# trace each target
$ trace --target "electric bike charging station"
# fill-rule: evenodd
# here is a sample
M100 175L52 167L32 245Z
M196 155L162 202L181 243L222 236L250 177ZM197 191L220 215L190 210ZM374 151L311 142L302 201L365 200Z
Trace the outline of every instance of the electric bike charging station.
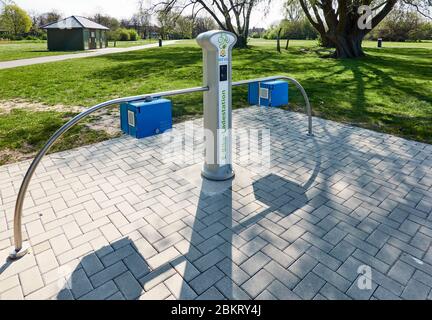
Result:
M232 87L258 83L276 80L284 80L293 82L301 93L305 101L306 111L308 118L308 135L312 136L312 112L307 94L302 86L296 79L286 76L275 76L232 82L232 50L237 40L235 35L225 31L215 30L206 32L198 36L197 42L203 49L203 86L176 90L153 93L115 99L98 104L80 113L56 131L38 153L26 173L18 193L15 207L13 229L14 233L14 247L9 257L12 261L21 258L28 252L29 244L23 242L22 229L22 215L24 202L28 187L35 172L42 159L56 141L66 132L86 117L102 109L115 105L132 102L147 101L158 98L201 92L204 92L204 124L205 146L205 160L200 174L207 180L220 183L231 179L235 176L232 163Z
M223 31L209 31L198 36L197 41L199 45L203 48L203 77L204 85L209 86L209 91L204 93L204 123L205 145L205 161L202 171L202 176L210 180L221 181L227 180L234 177L234 172L232 166L232 54L232 50L237 40L236 36L231 33Z

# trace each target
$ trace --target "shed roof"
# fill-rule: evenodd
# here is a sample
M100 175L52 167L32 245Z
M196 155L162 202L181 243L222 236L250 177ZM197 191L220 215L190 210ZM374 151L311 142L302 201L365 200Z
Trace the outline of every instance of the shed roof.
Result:
M88 19L84 17L78 16L72 16L67 18L66 18L57 22L52 23L42 27L44 29L93 29L108 30L110 29L106 27Z

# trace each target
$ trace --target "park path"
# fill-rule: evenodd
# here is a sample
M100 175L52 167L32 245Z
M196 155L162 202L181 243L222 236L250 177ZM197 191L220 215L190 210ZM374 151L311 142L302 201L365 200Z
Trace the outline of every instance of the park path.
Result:
M56 56L51 56L34 58L17 60L10 61L0 62L0 70L32 65L46 63L62 61L71 59L75 59L88 57L92 57L110 54L117 53L128 52L158 47L158 43L150 44L125 48L109 48L93 50L88 52L69 54L62 55ZM171 41L166 41L162 44L165 46L174 44L178 41L173 40Z

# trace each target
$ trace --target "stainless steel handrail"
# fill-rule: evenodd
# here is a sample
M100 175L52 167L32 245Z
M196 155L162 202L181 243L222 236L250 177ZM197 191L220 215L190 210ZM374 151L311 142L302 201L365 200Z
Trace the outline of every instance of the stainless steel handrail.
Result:
M39 152L31 164L22 182L17 198L14 216L14 249L10 255L9 258L13 260L21 257L27 253L28 248L23 248L22 233L22 213L25 196L31 179L35 171L43 157L60 137L77 123L91 114L99 110L110 106L127 102L131 102L161 97L172 96L191 93L208 91L209 87L196 87L185 89L154 93L128 97L115 99L96 105L84 111L76 116L55 132L44 146Z
M60 137L77 123L91 114L99 110L110 106L127 102L131 102L162 97L172 96L191 93L208 91L210 87L196 87L184 89L161 92L128 97L115 99L96 105L84 111L76 116L55 132L44 146L39 152L31 164L25 175L18 194L15 208L14 219L14 249L8 258L14 260L23 256L28 252L28 248L23 246L22 233L22 214L25 197L31 179L35 171L43 157ZM260 78L233 82L231 86L239 86L255 82L262 82L280 79L288 80L294 83L301 92L304 98L306 105L306 109L309 120L308 127L308 134L312 136L312 113L310 103L307 95L304 89L296 79L285 76L271 76L273 77Z
M258 83L275 80L280 80L282 79L290 81L295 84L298 89L300 90L305 101L306 107L306 111L308 118L308 135L312 136L313 135L312 112L312 111L309 99L306 93L306 92L300 83L295 79L291 77L285 76L279 75L281 76L274 76L254 79L238 81L239 82L234 82L233 81L232 86L239 86L251 83L255 83L258 82Z

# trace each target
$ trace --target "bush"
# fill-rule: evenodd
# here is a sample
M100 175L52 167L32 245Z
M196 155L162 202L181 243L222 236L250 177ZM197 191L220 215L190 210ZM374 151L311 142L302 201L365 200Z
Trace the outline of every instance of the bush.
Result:
M136 30L132 29L130 29L128 30L129 34L129 40L132 41L137 41L139 37L139 36Z
M130 34L128 30L126 29L119 29L118 32L118 40L121 41L129 41L130 39Z
M281 37L283 39L317 39L318 33L313 27L307 19L302 19L304 20L296 21L282 20L279 25L276 25L270 28L264 35L264 39L277 39L277 34L280 28L282 28Z
M415 12L406 12L399 10L393 10L367 37L367 39L374 40L378 38L382 38L386 41L398 41L402 42L407 41L413 41L430 40L432 37L432 24Z

